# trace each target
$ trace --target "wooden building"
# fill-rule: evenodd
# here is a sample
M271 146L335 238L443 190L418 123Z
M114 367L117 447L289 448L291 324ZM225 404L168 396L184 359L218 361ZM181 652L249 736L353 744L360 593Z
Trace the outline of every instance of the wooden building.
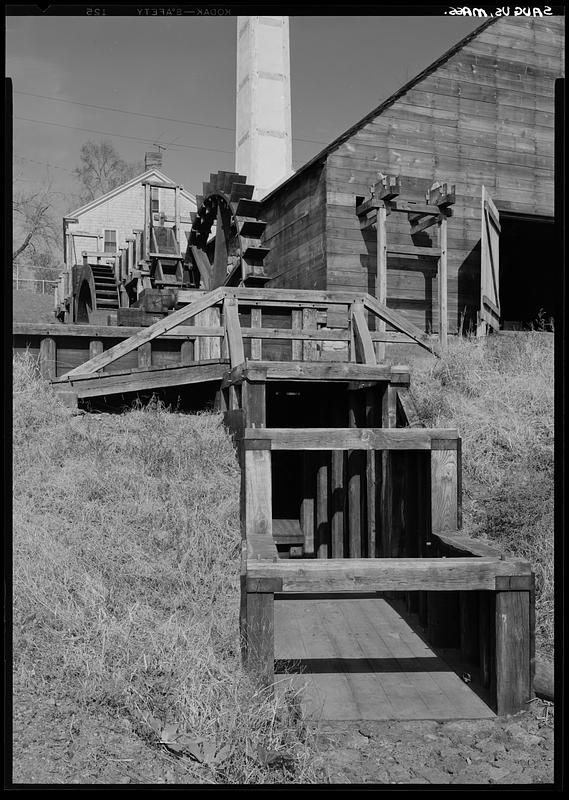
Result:
M262 215L267 224L264 243L271 249L265 263L271 278L267 286L376 292L377 249L374 229L361 230L355 207L367 198L380 173L400 176L402 199L425 203L425 194L437 180L456 186L456 201L448 227L448 328L451 333L476 322L484 295L492 293L489 306L498 306L502 327L535 319L540 311L550 314L554 304L553 259L548 257L554 212L555 81L563 74L564 18L501 17L487 21L337 139L264 199ZM426 254L389 253L389 249L437 246L436 227L411 236L407 215L391 214L387 220L387 303L425 331L438 331L437 259ZM492 221L492 201L499 213L499 225ZM498 271L497 234L500 227ZM488 201L483 214L483 191Z

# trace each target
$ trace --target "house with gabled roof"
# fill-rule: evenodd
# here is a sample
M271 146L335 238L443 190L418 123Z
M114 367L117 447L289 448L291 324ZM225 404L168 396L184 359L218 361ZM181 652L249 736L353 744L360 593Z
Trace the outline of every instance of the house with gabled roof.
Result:
M555 271L561 269L552 250L554 219L554 151L563 138L563 120L561 79L564 68L564 17L508 17L488 20L339 137L262 200L262 217L267 223L263 242L271 249L264 265L271 278L266 286L312 289L356 290L377 295L377 236L373 225L363 225L355 210L370 197L370 189L382 175L396 176L400 182L400 199L424 205L426 195L436 182L455 187L455 200L447 226L448 330L453 333L476 322L482 312L494 327L514 327L553 313L555 302ZM439 330L439 317L436 226L416 233L419 215L410 213L387 216L387 304L427 332Z
M64 260L68 270L75 264L81 264L83 251L103 251L114 257L123 248L127 247L135 232L143 230L145 222L145 184L159 184L150 188L150 212L155 220L163 215L168 219L173 219L175 214L174 204L175 192L168 189L168 185L174 188L179 184L162 171L160 154L147 153L145 159L145 171L103 195L73 211L64 218ZM191 229L190 214L196 210L196 200L194 195L182 188L179 192L181 230L185 233ZM180 243L183 252L186 247L186 236Z

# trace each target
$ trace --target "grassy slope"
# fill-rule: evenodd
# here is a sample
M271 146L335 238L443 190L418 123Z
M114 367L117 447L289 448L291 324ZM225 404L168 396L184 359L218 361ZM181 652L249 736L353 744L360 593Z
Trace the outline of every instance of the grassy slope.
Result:
M131 719L151 745L165 736L208 763L191 762L197 780L244 783L309 780L310 749L292 697L274 701L253 687L241 670L238 633L239 573L239 475L234 450L217 414L173 415L158 407L117 415L74 416L57 402L49 386L38 378L30 358L15 361L14 392L14 686L34 687L40 703L60 691L81 708L98 708Z
M554 442L553 419L553 336L535 332L453 342L447 355L439 360L417 362L412 367L411 388L421 416L427 425L457 427L463 439L464 526L468 533L495 541L513 554L527 559L533 564L536 574L536 635L538 647L545 656L553 654L553 453Z

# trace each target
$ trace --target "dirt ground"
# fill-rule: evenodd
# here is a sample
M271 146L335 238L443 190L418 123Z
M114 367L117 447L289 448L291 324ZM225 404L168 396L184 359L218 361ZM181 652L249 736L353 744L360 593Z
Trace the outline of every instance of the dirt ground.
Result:
M553 782L553 706L536 699L528 705L528 710L512 717L492 720L452 721L321 723L317 735L318 753L314 766L319 784L545 784ZM177 758L163 746L151 742L135 721L101 713L97 715L78 710L62 697L51 696L48 701L28 691L16 689L14 694L13 737L13 784L125 784L152 785L216 783L215 777L186 759Z

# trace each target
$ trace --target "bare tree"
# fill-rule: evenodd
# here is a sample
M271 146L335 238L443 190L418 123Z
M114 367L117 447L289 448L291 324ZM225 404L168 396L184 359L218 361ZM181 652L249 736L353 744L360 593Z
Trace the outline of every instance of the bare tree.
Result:
M50 181L43 187L29 191L15 189L13 196L13 206L14 240L16 244L13 254L14 261L26 251L35 258L44 261L53 259L54 254L61 250L61 232L54 211L54 195Z
M80 156L80 164L74 170L74 174L81 186L80 199L82 203L87 203L106 193L144 171L144 166L143 162L128 163L119 156L111 142L104 140L97 142L89 140L81 147Z

